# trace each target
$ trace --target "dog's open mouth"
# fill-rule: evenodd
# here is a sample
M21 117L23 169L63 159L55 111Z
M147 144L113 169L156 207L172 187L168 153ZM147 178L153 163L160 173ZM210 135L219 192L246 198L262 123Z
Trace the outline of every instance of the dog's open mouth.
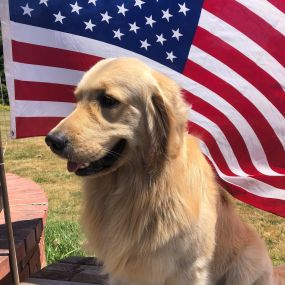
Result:
M71 161L67 161L67 167L68 171L73 172L77 175L80 176L86 176L94 174L106 169L110 168L121 156L121 155L124 150L126 145L126 140L124 139L120 139L115 145L105 156L98 160L88 163L79 163Z

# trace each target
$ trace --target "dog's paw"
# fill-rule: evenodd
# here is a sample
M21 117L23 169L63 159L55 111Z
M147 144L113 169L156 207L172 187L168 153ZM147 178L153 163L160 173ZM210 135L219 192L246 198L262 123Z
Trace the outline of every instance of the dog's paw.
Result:
M123 284L121 281L116 278L112 277L110 277L108 283L108 285L126 285L128 284Z

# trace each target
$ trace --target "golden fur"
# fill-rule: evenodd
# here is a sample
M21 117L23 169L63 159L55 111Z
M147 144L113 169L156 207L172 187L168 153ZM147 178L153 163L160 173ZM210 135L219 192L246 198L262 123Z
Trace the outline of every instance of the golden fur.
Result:
M198 140L186 132L187 108L180 95L180 91L175 82L135 59L120 58L101 61L85 74L78 86L75 93L78 102L75 111L55 128L52 132L63 132L69 139L71 147L67 158L79 162L89 162L102 158L118 139L124 138L127 142L127 146L118 162L109 169L84 179L85 206L82 220L90 247L94 254L104 261L105 270L110 274L110 285L196 285L214 284L225 285L262 285L285 284L281 276L281 269L275 272L275 284L271 262L263 242L252 228L240 220L228 195L218 187L213 171L200 151ZM96 100L97 90L102 90L122 103L116 107L111 109L102 108Z

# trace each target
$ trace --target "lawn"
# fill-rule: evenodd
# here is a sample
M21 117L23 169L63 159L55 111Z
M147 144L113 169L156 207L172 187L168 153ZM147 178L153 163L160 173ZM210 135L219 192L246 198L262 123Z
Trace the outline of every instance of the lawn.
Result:
M8 140L5 153L6 169L7 172L12 172L21 176L29 178L40 184L48 196L49 204L49 211L46 229L46 251L48 264L70 255L81 255L85 252L81 249L84 242L84 238L81 233L80 227L78 222L80 215L81 196L80 185L80 179L67 172L66 167L66 162L58 158L52 154L44 142L44 138L33 138L17 140ZM271 256L275 265L285 262L285 219L259 210L236 201L238 211L244 220L252 224L266 241ZM0 111L2 120L3 124L3 111ZM4 142L6 141L4 135Z

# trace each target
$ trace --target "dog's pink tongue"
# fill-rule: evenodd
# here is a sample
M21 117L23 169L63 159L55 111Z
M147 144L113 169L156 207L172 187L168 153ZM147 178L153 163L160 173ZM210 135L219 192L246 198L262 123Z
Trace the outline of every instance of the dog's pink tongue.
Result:
M67 168L69 172L76 172L79 168L81 164L79 163L74 162L70 161L68 161L67 164Z

